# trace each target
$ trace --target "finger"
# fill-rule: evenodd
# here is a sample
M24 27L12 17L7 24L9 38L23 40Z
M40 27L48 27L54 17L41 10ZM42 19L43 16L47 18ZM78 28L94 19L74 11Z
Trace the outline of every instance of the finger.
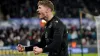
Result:
M21 50L21 47L17 47L18 50Z
M35 53L35 55L38 55L40 53Z
M37 49L32 50L35 52L38 52Z
M33 48L33 51L36 51L36 48Z
M39 48L35 48L34 46L33 51L35 51Z
M18 51L21 52L22 51L21 48L18 48Z
M36 47L32 48L35 49L36 49Z
M17 48L19 52L22 52L23 49L21 45L18 45Z
M32 48L34 48L35 49L39 47L36 46Z
M23 46L20 44L18 44L18 46Z
M34 50L34 54L37 55L39 53L35 51Z

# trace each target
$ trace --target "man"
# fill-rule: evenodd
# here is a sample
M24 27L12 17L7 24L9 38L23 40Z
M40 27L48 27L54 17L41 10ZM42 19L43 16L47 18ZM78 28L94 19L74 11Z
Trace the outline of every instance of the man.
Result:
M45 27L45 30L41 37L41 41L38 43L32 46L26 47L25 48L21 45L18 45L18 49L20 52L27 51L34 51L34 55L35 53L36 55L41 53L48 52L49 52L49 56L68 56L67 48L67 44L66 40L67 42L66 38L67 34L66 33L66 28L64 24L62 23L58 17L54 16L52 12L54 11L54 6L51 1L45 0L43 1L39 1L38 4L38 9L37 10L39 18L44 19L47 23Z

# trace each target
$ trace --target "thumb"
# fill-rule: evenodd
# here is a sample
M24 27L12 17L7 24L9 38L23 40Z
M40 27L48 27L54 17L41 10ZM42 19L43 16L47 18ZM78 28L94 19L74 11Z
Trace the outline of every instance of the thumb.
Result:
M32 48L35 49L39 47L35 46Z
M22 45L20 44L18 44L18 47L22 47Z

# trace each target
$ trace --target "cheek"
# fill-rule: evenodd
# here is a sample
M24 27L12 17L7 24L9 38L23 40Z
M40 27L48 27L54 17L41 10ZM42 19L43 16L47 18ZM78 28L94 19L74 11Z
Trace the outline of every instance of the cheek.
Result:
M45 13L45 11L43 10L40 12Z
M47 10L46 9L42 9L42 11L40 12L46 13Z
M41 13L43 17L45 15L45 11L43 11Z
M44 10L43 13L46 17L47 14L47 11Z

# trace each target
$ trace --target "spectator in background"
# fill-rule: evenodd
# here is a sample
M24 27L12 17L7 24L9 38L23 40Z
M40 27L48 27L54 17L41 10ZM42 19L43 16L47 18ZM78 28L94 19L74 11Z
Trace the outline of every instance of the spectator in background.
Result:
M0 41L0 47L5 45L4 44L4 43L1 39Z
M76 27L74 26L73 25L71 31L72 29L71 38L73 40L74 40L78 38L77 31L76 32Z
M23 13L25 17L29 17L28 18L32 17L32 9L30 5L30 1L27 0L24 7L24 13Z
M71 34L71 30L68 30L68 39L70 43L71 41L71 37L72 39Z

